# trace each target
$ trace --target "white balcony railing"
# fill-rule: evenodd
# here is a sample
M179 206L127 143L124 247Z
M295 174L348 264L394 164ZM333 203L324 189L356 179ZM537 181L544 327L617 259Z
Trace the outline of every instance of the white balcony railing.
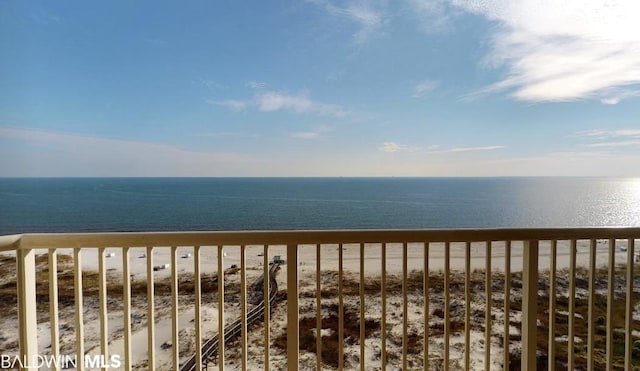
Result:
M101 367L191 369L232 367L294 370L307 368L368 369L507 369L517 365L526 371L541 368L632 369L639 366L640 310L636 305L640 293L634 285L635 241L640 238L640 228L403 230L137 233L30 234L0 237L0 290L3 300L0 340L0 355L16 367L42 356L53 356L98 354L106 358ZM284 266L269 264L276 255L284 257ZM79 361L75 364L80 371L93 366Z

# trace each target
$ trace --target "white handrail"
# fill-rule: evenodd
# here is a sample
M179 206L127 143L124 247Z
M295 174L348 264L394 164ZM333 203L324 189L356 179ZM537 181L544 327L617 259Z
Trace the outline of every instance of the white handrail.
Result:
M14 251L18 249L22 238L22 234L15 234L13 235L8 235L0 236L0 252L10 251Z
M375 242L419 242L430 241L435 242L500 241L595 239L631 239L640 237L640 227L581 227L579 228L507 228L485 229L430 229L408 230L399 229L389 230L317 230L273 231L214 231L192 232L119 232L97 233L53 233L49 234L29 233L20 235L0 236L0 251L15 250L19 248L52 248L107 247L127 246L134 247L159 246L173 246L248 245L327 244L343 244Z

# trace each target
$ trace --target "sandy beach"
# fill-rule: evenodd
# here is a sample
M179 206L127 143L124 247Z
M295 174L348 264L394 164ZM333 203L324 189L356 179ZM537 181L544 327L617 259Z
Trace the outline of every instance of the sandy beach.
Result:
M381 271L381 244L365 244L365 271L367 275L379 275ZM299 273L302 274L316 271L316 245L301 245L298 250ZM400 274L402 270L402 244L387 244L386 255L386 269L388 274ZM133 277L140 278L146 276L146 248L132 247L130 251L130 271ZM343 247L343 270L348 271L359 271L359 245L346 243ZM321 270L338 270L338 245L321 245ZM218 251L216 246L201 246L201 271L206 272L215 272L217 268ZM410 243L408 247L408 270L422 270L424 265L424 244ZM429 247L429 269L435 271L444 269L444 244L432 243ZM450 253L450 267L452 271L463 271L465 268L464 243L452 243ZM182 273L193 272L193 247L179 247L177 251L178 257L178 272ZM471 269L485 269L486 243L471 243ZM263 263L263 246L247 246L246 255L247 269L260 268ZM504 242L492 242L492 270L504 272ZM85 248L82 252L82 266L84 271L96 271L98 266L98 250L94 248ZM570 241L558 241L557 250L557 269L563 269L569 267ZM114 273L121 272L122 250L118 248L107 248L105 253L114 255L107 259L107 269ZM512 246L511 259L511 271L522 271L522 242L514 242ZM550 245L548 241L541 241L539 249L539 270L549 270L550 260ZM240 264L239 246L225 246L224 268ZM589 241L579 240L577 246L577 266L587 266L589 257ZM599 240L596 247L596 260L598 266L606 265L608 261L608 245L606 240ZM169 247L155 247L154 252L154 265L170 264L171 259ZM627 240L616 240L615 263L626 264L626 255ZM270 258L277 255L286 258L286 246L270 246L268 251ZM155 278L170 277L170 268L155 272ZM57 249L60 254L73 255L72 249Z

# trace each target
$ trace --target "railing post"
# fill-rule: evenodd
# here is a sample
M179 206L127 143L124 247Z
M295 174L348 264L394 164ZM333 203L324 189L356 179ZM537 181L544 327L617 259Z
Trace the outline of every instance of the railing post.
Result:
M26 360L25 366L29 365L37 360L38 351L37 336L36 289L35 251L31 249L18 249L16 253L17 259L17 282L19 329L19 338L20 356L22 360Z
M85 353L84 338L84 311L83 304L82 255L80 246L76 244L76 248L74 250L74 297L75 319L75 331L76 351L76 355L79 360L76 365L78 371L85 371L84 360Z
M523 274L522 313L522 342L521 367L523 371L531 371L536 370L537 354L537 320L538 264L538 258L539 242L536 240L523 241Z
M287 367L289 371L293 371L298 370L299 346L299 336L298 291L297 252L297 244L289 244L287 247L287 331Z

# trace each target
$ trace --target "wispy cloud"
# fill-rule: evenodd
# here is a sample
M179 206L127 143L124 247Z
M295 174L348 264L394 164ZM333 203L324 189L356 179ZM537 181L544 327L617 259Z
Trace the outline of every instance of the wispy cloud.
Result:
M43 8L38 8L31 12L30 17L35 21L43 26L47 26L57 24L61 24L63 19L59 16Z
M290 95L277 92L268 92L257 95L257 108L261 111L270 112L284 110L296 113L313 113L338 117L342 117L347 115L347 111L341 106L312 101L305 95Z
M194 79L193 82L200 85L205 87L210 90L226 88L223 84L219 83L214 80L202 78L198 78Z
M313 131L299 132L295 132L288 135L292 138L309 140L322 138L323 134L333 131L333 128L332 128L328 126L320 126L320 127Z
M602 104L609 105L613 105L617 104L621 101L627 99L640 96L640 89L636 90L629 89L623 88L615 88L610 90L606 97L600 100Z
M374 33L380 29L384 22L384 17L382 12L374 7L370 1L350 1L344 6L338 6L327 0L310 0L308 1L321 7L328 13L333 16L345 19L357 25L358 29L353 35L354 42L359 43L365 43Z
M203 132L201 133L195 133L194 136L203 137L210 137L214 138L218 137L237 138L256 138L260 136L260 135L256 133L238 132Z
M391 153L405 151L412 152L417 150L419 148L411 146L402 144L399 144L395 142L384 142L382 146L379 147L379 150L384 152Z
M425 93L433 91L435 89L439 86L439 82L438 81L430 80L425 80L417 84L412 95L413 98L421 98Z
M451 19L455 13L453 7L448 0L408 0L409 8L413 15L419 19L422 29L428 33L438 32L448 28Z
M257 161L243 154L190 150L168 144L117 139L73 133L57 132L23 128L0 127L0 139L10 140L14 145L9 148L3 148L2 151L14 151L10 157L0 155L0 167L5 175L12 176L199 176L230 175L240 171L239 164L249 164Z
M584 99L597 99L606 104L615 104L623 99L638 95L640 90L640 25L636 18L640 11L640 2L629 0L598 2L577 0L551 1L525 0L519 1L497 0L486 1L478 0L450 0L453 4L469 12L479 14L497 23L498 27L494 28L491 40L491 51L486 60L488 66L496 67L503 66L507 68L507 77L472 94L471 98L484 94L506 91L516 100L536 102L553 101L570 101Z
M489 151L501 149L505 148L504 146L500 145L492 145L494 146L473 147L459 147L453 148L443 151L444 152L448 152L452 153L459 152L483 151Z
M491 151L505 148L505 146L501 145L484 146L470 147L456 147L447 149L443 149L441 145L429 145L424 152L431 154L436 154L457 153L479 151ZM412 151L419 151L421 148L407 145L399 144L395 142L384 142L382 146L378 149L385 152Z
M295 133L291 133L290 136L291 138L302 139L316 139L320 137L320 134L316 132L297 132Z
M246 86L252 89L257 90L265 89L268 85L268 84L264 82L255 81L251 81L247 83Z
M153 47L162 47L166 45L168 43L163 39L152 37L143 37L142 40L144 43Z
M584 144L588 147L595 148L612 148L610 149L629 147L640 147L640 129L628 129L606 130L596 130L581 131L576 133L577 137L591 141L591 143Z
M640 147L640 140L621 140L623 141L603 142L597 143L593 143L586 145L589 147L611 147L609 148L616 147L636 147L634 146Z
M212 100L207 100L207 103L211 104L225 107L230 109L234 111L241 111L246 109L250 104L250 102L235 100L234 100L229 99L220 101Z
M235 111L241 111L251 107L263 112L287 111L300 114L313 114L336 117L343 117L348 115L349 113L346 109L339 105L318 102L310 99L307 94L292 95L275 91L270 91L266 92L260 92L254 96L253 100L224 100L220 101L216 100L206 100L210 104L223 106Z
M640 129L619 129L617 130L590 130L577 132L576 135L581 137L585 137L599 139L611 138L620 137L627 137L640 138Z

